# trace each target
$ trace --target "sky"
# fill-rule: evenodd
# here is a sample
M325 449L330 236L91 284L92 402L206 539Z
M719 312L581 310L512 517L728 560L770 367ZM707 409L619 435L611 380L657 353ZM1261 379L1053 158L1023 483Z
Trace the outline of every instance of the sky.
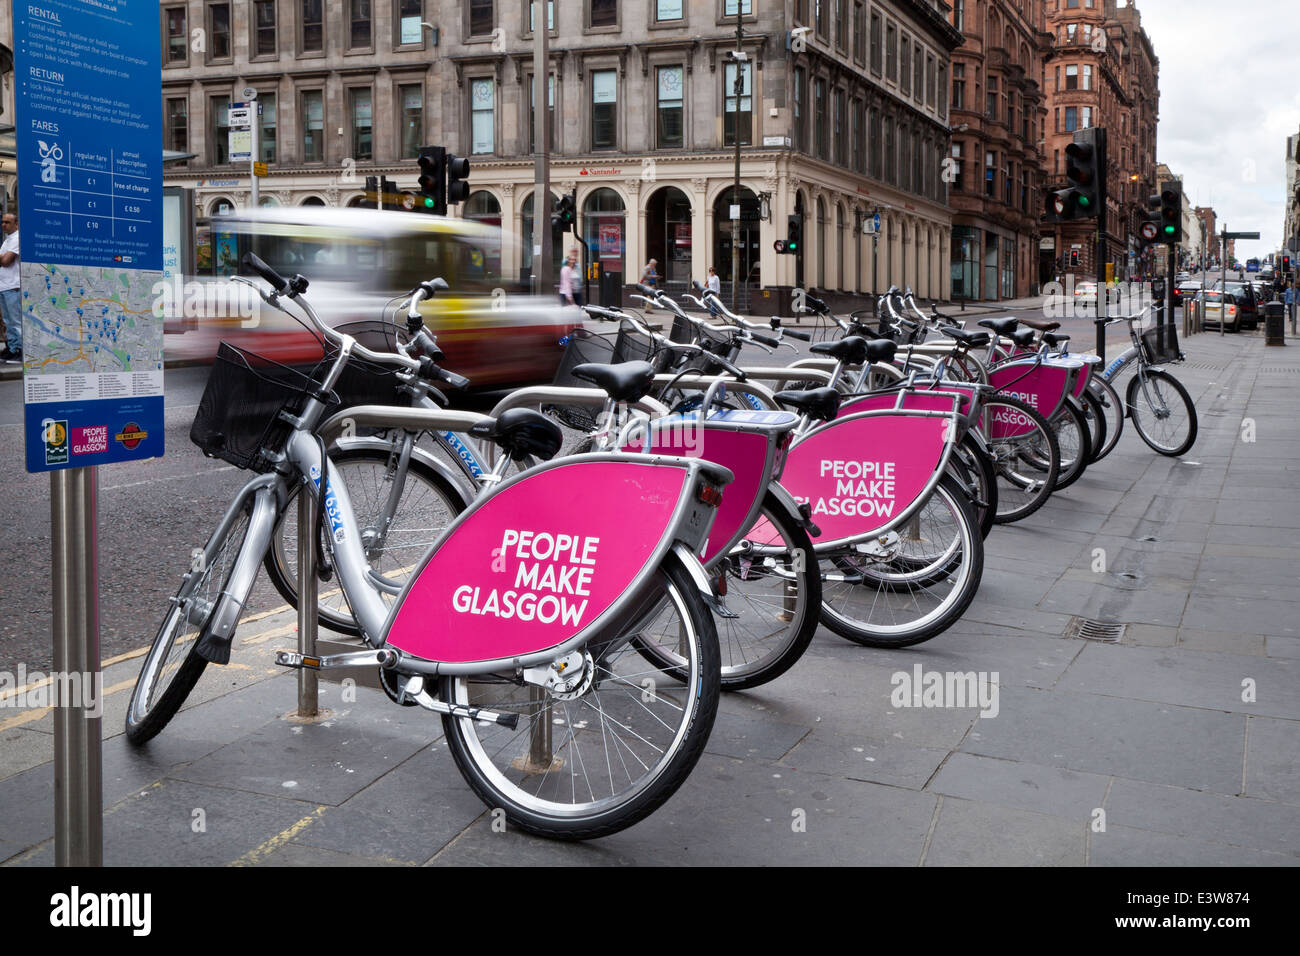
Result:
M1215 208L1220 230L1225 222L1230 231L1260 231L1260 242L1237 240L1236 253L1242 259L1271 252L1281 244L1284 210L1286 137L1300 132L1300 86L1294 79L1300 48L1300 2L1286 0L1137 0L1136 5L1159 61L1159 110L1157 158L1183 177L1184 189L1193 204Z

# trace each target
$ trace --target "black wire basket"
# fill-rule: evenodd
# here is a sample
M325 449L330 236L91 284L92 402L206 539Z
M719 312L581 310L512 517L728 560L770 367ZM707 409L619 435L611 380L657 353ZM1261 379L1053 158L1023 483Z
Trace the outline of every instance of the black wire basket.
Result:
M370 404L410 407L414 393L404 387L396 366L381 364L361 359L353 355L349 360L334 387L341 408ZM337 326L336 331L352 336L358 344L373 351L396 352L406 337L399 339L397 329L392 323L376 320L365 320ZM331 344L313 372L314 377L320 378L337 357L337 348Z
M295 415L300 413L309 397L317 396L331 405L338 400L335 395L321 393L318 384L310 375L227 343L221 342L190 432L191 440L209 457L219 458L239 468L262 472L272 471L274 464L270 457L282 452L292 426L279 416L282 410Z
M1140 335L1140 339L1146 360L1150 364L1161 364L1179 361L1181 357L1174 325L1164 324L1163 348L1160 339L1160 329L1154 326L1143 331Z

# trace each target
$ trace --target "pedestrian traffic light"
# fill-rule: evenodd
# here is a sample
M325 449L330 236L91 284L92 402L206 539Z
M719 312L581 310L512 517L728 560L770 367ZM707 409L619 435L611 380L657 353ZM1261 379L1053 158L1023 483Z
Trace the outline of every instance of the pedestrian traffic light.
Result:
M787 235L784 246L783 252L787 254L801 255L801 241L803 218L801 213L788 214Z
M423 196L423 205L426 210L438 215L446 215L447 207L447 156L445 148L440 146L424 146L419 149L418 160L420 172L418 185Z
M468 159L447 154L445 163L446 175L446 189L445 194L446 204L451 205L459 204L467 200L469 195L469 184L465 181L470 173L470 164Z
M1160 195L1160 212L1161 224L1160 231L1161 241L1172 245L1182 242L1182 182L1175 180L1171 180L1162 184Z
M1098 128L1090 128L1076 132L1074 141L1066 146L1066 177L1073 186L1055 192L1055 212L1063 222L1094 217L1099 214L1101 181L1103 174L1101 150L1097 141Z

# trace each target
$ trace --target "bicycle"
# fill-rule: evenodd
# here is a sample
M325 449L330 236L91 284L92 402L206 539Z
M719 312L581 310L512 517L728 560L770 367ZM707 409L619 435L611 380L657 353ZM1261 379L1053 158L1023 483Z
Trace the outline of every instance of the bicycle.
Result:
M180 708L209 662L226 664L240 615L291 489L301 487L317 498L324 542L367 647L322 658L278 651L275 663L292 668L380 667L381 685L395 703L439 713L454 763L478 796L524 831L555 838L583 839L611 834L642 819L670 797L700 758L716 713L719 689L717 636L708 608L709 583L695 556L707 536L730 473L706 461L607 452L548 461L559 447L558 427L527 409L495 418L475 414L367 405L324 418L336 398L331 391L352 358L397 367L410 376L436 381L441 372L430 356L373 351L323 324L304 297L309 282L301 276L285 279L250 252L243 263L272 287L269 293L245 279L268 305L292 315L280 300L293 302L334 349L313 375L305 375L223 344L190 435L207 452L258 474L239 491L176 593L142 667L127 710L126 731L129 742L140 746L160 732ZM322 439L345 415L362 424L467 432L502 449L495 482L447 527L407 580L390 611L372 576L345 477L331 460ZM657 685L635 645L666 646L685 663L683 684ZM575 489L604 489L576 510L568 505Z
M1113 360L1100 375L1107 382L1113 382L1132 365L1137 371L1125 389L1126 414L1145 443L1159 454L1175 457L1185 454L1194 444L1199 430L1195 405L1185 387L1172 375L1161 367L1165 363L1182 361L1185 357L1179 349L1174 325L1165 324L1138 332L1134 323L1152 308L1148 306L1131 315L1117 317L1106 323L1127 322L1132 345Z

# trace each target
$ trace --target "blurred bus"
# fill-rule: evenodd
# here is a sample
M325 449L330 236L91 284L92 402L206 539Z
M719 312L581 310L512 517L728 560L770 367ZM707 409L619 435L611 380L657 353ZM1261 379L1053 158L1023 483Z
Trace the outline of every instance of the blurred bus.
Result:
M470 378L475 387L494 387L550 380L563 352L557 342L585 317L577 309L559 307L553 297L534 297L501 274L502 248L516 240L497 227L467 220L404 212L308 206L250 209L199 220L196 225L196 281L184 286L185 301L168 305L171 314L197 315L197 329L167 338L168 356L191 360L210 359L223 340L286 364L300 363L319 358L320 346L303 325L241 293L239 285L228 282L244 253L251 250L284 275L302 274L311 282L306 297L324 321L331 326L392 316L393 299L407 295L419 282L442 276L451 290L422 305L422 313L446 355L445 367Z

